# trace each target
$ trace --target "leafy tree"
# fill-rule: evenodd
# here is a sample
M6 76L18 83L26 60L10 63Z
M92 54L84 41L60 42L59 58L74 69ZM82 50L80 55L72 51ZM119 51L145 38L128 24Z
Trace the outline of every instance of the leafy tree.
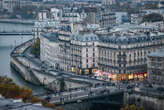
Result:
M59 78L59 82L60 92L61 92L65 91L66 87L66 85L64 79L65 78L61 78L60 80Z
M66 110L63 108L57 108L57 110Z
M30 50L32 54L36 57L39 57L40 55L40 40L41 39L37 38L32 46Z
M126 105L126 106L121 108L120 110L146 110L142 107L138 107L135 105Z
M164 19L162 15L155 13L150 13L152 14L145 15L143 18L142 22L154 22L163 21L163 19Z
M43 106L51 108L55 108L54 109L57 107L55 105L48 102L44 100L41 101L41 102Z
M34 96L32 96L32 90L25 87L20 87L13 82L12 79L5 77L1 77L0 75L0 93L3 97L8 98L12 98L16 99L19 98L23 99L24 102L28 102L33 103L41 102L43 106L55 109L56 107L55 105L47 102L48 101L42 100L42 101L36 97Z
M39 100L35 95L33 98L32 96L31 103L35 103L40 102L40 98Z

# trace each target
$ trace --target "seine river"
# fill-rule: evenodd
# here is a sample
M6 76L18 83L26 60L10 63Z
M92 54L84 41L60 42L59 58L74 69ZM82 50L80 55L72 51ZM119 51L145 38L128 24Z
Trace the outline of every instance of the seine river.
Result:
M33 89L34 92L43 92L43 89L40 87L35 86L24 81L19 75L20 74L18 74L10 68L10 54L14 47L32 38L32 36L30 35L0 35L0 74L1 76L5 76L5 75L13 79L18 85L22 86L26 86L32 89ZM6 31L25 31L29 30L28 31L32 29L32 25L13 24L5 23L0 23L0 32L1 30Z

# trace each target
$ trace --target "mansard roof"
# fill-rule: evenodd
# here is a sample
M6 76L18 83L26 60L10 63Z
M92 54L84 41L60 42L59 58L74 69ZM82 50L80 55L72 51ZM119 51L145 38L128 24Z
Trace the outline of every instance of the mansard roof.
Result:
M58 33L54 32L50 32L52 33L41 33L41 36L49 40L50 41L57 42L59 40L58 35Z
M159 35L146 35L142 34L144 35L125 35L121 36L117 35L112 36L114 35L109 36L111 35L107 36L101 36L100 39L102 42L107 43L111 43L121 45L129 44L134 43L138 43L150 41L162 39L164 39L164 34L162 35L163 34Z
M97 35L92 33L88 34L81 35L77 34L72 35L72 40L74 40L84 42L88 42L99 41L99 39Z

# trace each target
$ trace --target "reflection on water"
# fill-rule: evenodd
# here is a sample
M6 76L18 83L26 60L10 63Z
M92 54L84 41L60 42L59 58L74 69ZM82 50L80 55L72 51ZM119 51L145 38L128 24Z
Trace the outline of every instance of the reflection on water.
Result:
M10 53L15 46L20 44L32 38L32 36L21 36L23 37L15 36L0 36L0 74L8 74L6 75L11 76L10 73Z
M0 23L0 32L5 31L11 31L9 32L14 31L31 31L32 29L32 25L27 25L19 24L5 23Z

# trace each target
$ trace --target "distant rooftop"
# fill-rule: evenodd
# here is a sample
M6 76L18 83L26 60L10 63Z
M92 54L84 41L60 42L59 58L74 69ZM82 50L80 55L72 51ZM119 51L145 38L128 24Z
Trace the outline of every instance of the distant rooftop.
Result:
M56 21L52 21L47 19L48 20L40 21L35 22L34 28L35 27L43 28L47 27L51 27L56 28L60 27L60 22Z
M164 59L164 49L163 49L159 50L160 51L150 53L148 56L153 57L163 57Z
M80 35L79 34L75 34L72 36L72 40L80 41L83 42L87 42L98 41L99 39L97 35L92 33L88 34Z
M149 26L145 26L133 24L121 24L123 25L116 26L111 29L110 32L120 32L132 30L131 31L138 29L147 29L152 30L153 27Z
M105 43L111 43L119 45L129 44L133 43L144 42L156 40L164 39L164 33L163 35L161 34L155 34L151 33L151 35L146 35L146 33L142 33L144 34L118 34L108 35L100 37L100 40Z
M107 42L110 43L121 45L133 43L144 42L156 40L164 39L164 33L159 32L155 30L153 30L153 28L149 26L134 25L130 24L123 24L125 25L116 26L110 30L110 33L108 35L102 36L100 38L101 41L107 43Z
M44 37L51 41L56 42L58 41L58 33L54 32L50 32L52 33L43 33L42 34L41 33L42 37Z

